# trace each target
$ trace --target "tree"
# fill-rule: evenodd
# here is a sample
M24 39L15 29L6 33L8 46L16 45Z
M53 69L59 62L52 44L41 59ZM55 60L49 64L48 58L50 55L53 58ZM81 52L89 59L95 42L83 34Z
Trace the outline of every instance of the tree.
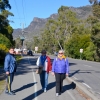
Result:
M6 51L1 52L3 51L1 50L6 50L2 48L5 47L3 48L8 48L12 45L14 45L13 37L12 36L13 30L11 26L10 27L8 18L9 16L13 16L13 14L7 10L12 8L11 7L9 3L9 0L0 0L0 45L4 45L2 46L4 47L0 46L0 55L4 53L6 53Z
M93 15L91 23L92 28L91 32L92 32L91 38L95 46L97 47L96 52L98 56L98 61L100 61L100 2L97 0L89 0L92 2L89 2L93 4L92 7L93 11ZM94 17L94 18L93 19L93 17Z

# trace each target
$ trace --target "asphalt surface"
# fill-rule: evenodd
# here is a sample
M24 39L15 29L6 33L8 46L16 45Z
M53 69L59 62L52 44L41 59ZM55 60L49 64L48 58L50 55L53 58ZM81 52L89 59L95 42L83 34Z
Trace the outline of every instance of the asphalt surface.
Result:
M100 63L98 62L87 61L83 60L71 59L69 57L70 69L70 76L69 77L74 80L80 84L90 92L96 97L97 97L98 100L100 100Z
M16 94L17 95L11 95L5 94L4 90L3 92L0 96L0 100L87 100L75 89L73 89L73 85L67 81L67 79L64 80L63 87L63 92L60 96L56 97L55 94L55 77L50 74L49 75L48 85L48 89L46 93L43 92L41 88L40 82L39 75L35 73L36 69L37 69L36 64L36 60L38 56L29 57L27 56L25 57L24 57L22 61L19 63L17 71L15 75L14 81L12 85L12 90L14 90ZM53 56L52 59L53 61Z

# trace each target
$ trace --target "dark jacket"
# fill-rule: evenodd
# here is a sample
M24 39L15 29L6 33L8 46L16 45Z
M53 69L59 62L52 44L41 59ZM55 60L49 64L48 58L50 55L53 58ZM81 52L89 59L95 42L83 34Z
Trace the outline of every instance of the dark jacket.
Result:
M4 69L6 73L8 71L10 73L16 72L17 67L16 60L13 54L8 53L5 58L4 65Z

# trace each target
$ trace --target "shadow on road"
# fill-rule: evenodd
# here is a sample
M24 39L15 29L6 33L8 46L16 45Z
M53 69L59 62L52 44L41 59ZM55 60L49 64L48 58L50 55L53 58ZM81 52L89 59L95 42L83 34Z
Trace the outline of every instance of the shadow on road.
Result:
M34 93L23 99L21 100L31 100L37 97L43 93L43 92L42 88L41 90L39 90L35 93ZM71 84L63 86L63 93L67 91L68 90L77 88L76 87L76 85L73 81ZM56 83L54 82L48 84L48 89L46 90L49 90L53 88L53 86L54 88ZM37 95L36 96L36 94L37 94Z
M68 90L77 88L76 87L76 85L73 81L71 84L65 85L63 87L63 93L67 91Z
M48 84L48 88L47 89L49 90L53 88L54 86L55 88L55 84L57 83L53 82Z
M39 90L35 93L34 93L23 99L21 100L31 100L40 95L44 92L43 91L42 89L40 90ZM47 90L49 90L53 88L54 86L55 88L55 82L51 82L53 83L49 83L48 86ZM37 95L36 96L36 94L37 94Z
M81 70L76 70L75 72L71 73L69 73L69 77L75 76L73 75L77 73Z
M33 83L31 83L23 86L18 89L17 89L13 91L18 92L31 87L35 84L37 84L37 82Z
M86 73L90 74L95 70L79 70L81 69L77 70L73 71L75 72L69 73L69 77L71 77L78 73L84 73L82 74Z
M75 63L70 63L69 61L69 66L78 65Z
M18 65L17 70L15 75L20 75L32 72L32 69L34 69L36 65L36 60L38 59L34 58L29 58L29 61L28 58L23 58L25 59L22 59Z

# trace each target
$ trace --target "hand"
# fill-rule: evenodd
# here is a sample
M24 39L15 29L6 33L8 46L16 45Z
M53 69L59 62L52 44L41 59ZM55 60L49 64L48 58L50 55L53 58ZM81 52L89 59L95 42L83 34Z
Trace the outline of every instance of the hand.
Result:
M68 74L66 72L66 77L68 77Z
M51 71L48 72L51 73Z
M9 72L7 70L6 75L9 75Z
M55 75L54 72L50 73L54 76Z

